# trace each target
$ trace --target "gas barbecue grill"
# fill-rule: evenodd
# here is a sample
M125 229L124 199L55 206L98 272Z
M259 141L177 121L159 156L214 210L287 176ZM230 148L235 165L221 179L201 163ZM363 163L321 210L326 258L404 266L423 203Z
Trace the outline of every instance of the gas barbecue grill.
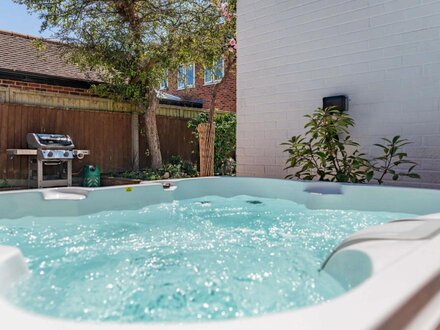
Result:
M28 175L29 187L35 180L38 188L61 186L72 186L72 161L75 157L81 159L90 154L89 150L80 150L74 149L74 145L71 139L68 135L56 134L32 133L28 133L26 138L29 149L8 149L8 153L11 157L18 156L29 156L29 168ZM45 175L45 168L52 166L52 175ZM56 166L57 173L53 174ZM36 171L36 180L34 174Z

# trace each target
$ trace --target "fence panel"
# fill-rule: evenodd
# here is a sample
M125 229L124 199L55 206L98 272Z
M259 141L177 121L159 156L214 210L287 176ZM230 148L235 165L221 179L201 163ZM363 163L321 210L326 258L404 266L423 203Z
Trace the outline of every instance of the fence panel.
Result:
M93 111L49 108L16 104L0 103L0 179L23 180L27 178L27 157L16 157L10 160L6 153L6 149L27 148L26 137L27 132L58 133L70 135L74 142L76 148L88 149L92 152L82 160L73 160L73 171L78 173L85 164L98 164L103 172L121 171L132 169L133 161L131 154L131 114L122 112ZM193 159L191 130L187 128L187 118L171 117L159 115L157 121L163 157L165 161L174 155L179 155L185 159ZM140 168L149 166L149 159L146 155L147 147L144 118L140 114L139 118Z
M78 173L85 164L97 164L105 171L125 170L132 167L130 156L131 148L131 114L127 113L88 111L56 109L10 104L0 104L0 179L27 179L27 157L16 157L12 160L7 158L6 149L12 148L16 149L20 148L27 149L26 134L30 132L40 132L68 134L73 140L76 147L83 149L90 149L91 155L86 157L82 160L73 160L73 171Z
M180 155L183 159L195 161L192 151L192 146L191 142L193 138L191 130L187 126L188 119L184 118L163 116L160 115L156 117L163 160L167 161L171 156ZM139 142L140 144L140 167L144 168L149 166L150 162L148 155L148 149L145 131L145 123L142 116L139 116L140 130Z

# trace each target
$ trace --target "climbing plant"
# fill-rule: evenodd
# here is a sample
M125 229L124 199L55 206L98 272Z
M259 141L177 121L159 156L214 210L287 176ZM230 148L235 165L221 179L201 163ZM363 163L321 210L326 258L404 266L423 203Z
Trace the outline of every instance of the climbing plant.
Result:
M235 161L236 139L236 115L231 113L216 113L214 119L216 130L215 130L214 153L214 169L217 174L224 175L230 175L235 173ZM201 123L207 123L209 119L209 113L201 113L200 115L188 122L188 128L191 128L194 136L193 145L193 151L198 155L199 145L199 139L197 127Z

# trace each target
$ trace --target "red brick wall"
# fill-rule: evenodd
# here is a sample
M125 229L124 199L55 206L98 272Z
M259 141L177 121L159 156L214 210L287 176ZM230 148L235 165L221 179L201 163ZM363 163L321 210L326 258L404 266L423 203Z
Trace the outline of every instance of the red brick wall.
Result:
M168 78L169 89L163 91L189 100L204 100L204 109L208 109L210 105L211 96L213 85L205 85L204 82L203 67L196 65L196 83L194 88L190 88L183 90L177 90L177 73L171 73ZM236 77L235 72L231 72L228 78L224 81L219 89L216 102L216 107L223 111L236 112Z
M0 87L10 87L20 89L39 91L74 95L91 96L90 92L86 89L70 87L59 86L44 84L27 82L11 80L0 79Z
M188 100L204 100L204 109L209 109L213 85L204 85L203 67L196 66L196 87L183 90L177 90L177 75L174 73L170 75L168 80L169 88L165 92L182 97ZM21 89L58 93L73 95L89 96L92 94L86 89L68 87L19 81L0 79L0 87L11 87ZM226 80L222 84L218 92L216 104L217 108L223 111L236 112L236 79L235 72L232 72Z

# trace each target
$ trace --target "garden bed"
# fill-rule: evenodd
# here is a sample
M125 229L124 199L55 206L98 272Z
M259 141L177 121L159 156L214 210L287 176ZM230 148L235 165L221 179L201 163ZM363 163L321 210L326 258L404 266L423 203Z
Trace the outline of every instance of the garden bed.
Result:
M106 176L102 176L101 179L101 185L104 186L126 185L138 184L142 182L142 180L138 179L131 179L122 177Z
M0 186L0 191L4 191L19 190L30 189L26 186L2 186L1 188Z
M120 182L124 182L122 180L134 180L134 183L139 183L142 181L147 181L164 179L179 178L189 178L198 176L196 165L190 162L191 161L183 160L181 157L175 156L170 159L168 163L164 164L161 168L154 170L149 168L135 171L128 171L108 173L101 178L108 178L108 182L121 180ZM120 183L123 184L132 184L129 182L127 183ZM107 185L103 183L102 185Z

